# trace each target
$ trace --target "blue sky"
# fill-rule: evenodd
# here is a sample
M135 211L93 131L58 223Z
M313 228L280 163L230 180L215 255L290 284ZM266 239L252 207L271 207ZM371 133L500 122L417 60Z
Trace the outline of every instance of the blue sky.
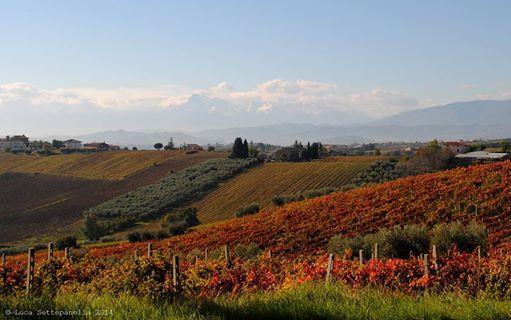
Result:
M511 98L511 1L274 1L40 1L17 0L0 2L0 83L23 82L45 90L61 88L158 88L162 86L179 86L192 90L209 88L225 81L240 90L248 90L275 78L290 81L304 80L334 85L351 94L379 89L397 92L417 100L419 105L430 105L479 98Z

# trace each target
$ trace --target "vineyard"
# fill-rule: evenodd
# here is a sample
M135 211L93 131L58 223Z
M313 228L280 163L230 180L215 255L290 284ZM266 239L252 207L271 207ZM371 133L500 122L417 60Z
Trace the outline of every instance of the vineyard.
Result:
M182 297L211 299L224 295L235 296L260 292L286 290L305 283L341 285L351 289L375 288L414 296L453 293L478 299L490 297L496 301L509 301L511 297L511 227L510 222L511 204L511 161L482 165L407 178L329 195L324 197L293 203L251 216L236 219L165 240L146 243L135 243L54 253L50 251L30 252L28 262L26 255L9 256L0 269L0 295L11 296L25 290L43 296L84 294L90 296L131 296L162 300ZM350 237L374 232L383 227L410 224L419 224L431 227L447 221L480 222L489 229L489 250L483 253L479 250L464 253L454 248L438 256L435 248L428 248L423 254L403 259L378 257L377 245L373 247L371 258L361 254L357 259L349 251L344 254L328 254L326 246L330 238L335 235ZM27 289L27 273L31 280Z
M199 218L202 223L209 223L232 218L235 212L242 207L254 202L259 204L261 208L270 208L273 197L295 193L301 191L329 187L341 187L351 183L352 179L375 161L378 157L334 157L320 161L296 163L285 162L279 163L268 163L261 167L246 172L227 182L201 200L195 205L199 210Z
M100 152L92 154L77 154L46 156L30 155L16 155L8 153L0 153L0 173L9 171L21 173L33 173L68 176L89 179L97 179L118 180L126 178L144 170L152 166L157 166L169 160L185 162L191 157L182 151L119 151L115 152ZM198 157L204 159L209 159L212 157L207 153L200 153Z
M165 158L164 152L150 151L131 151L129 152L107 152L89 155L62 155L45 157L0 153L0 171L10 170L4 173L0 173L0 218L2 222L0 226L0 242L20 240L24 238L49 232L58 232L58 228L65 227L82 219L82 213L87 209L145 185L151 184L162 178L170 172L176 172L209 159L226 158L226 153L216 152L201 152L187 155L182 152L167 152L167 159L155 166L153 161L150 166L135 174L135 167L142 168L142 164L136 164L138 156L141 161L152 157L151 161ZM48 166L54 170L66 162L68 175L61 175L54 171L45 171L50 174L44 174L36 170L34 166L28 166L28 162L33 164L50 161ZM116 156L120 154L129 154L129 161L124 161ZM73 175L83 175L82 170L88 170L87 179L74 177ZM37 173L17 173L22 170L29 168ZM105 163L96 161L104 157ZM73 163L67 159L74 159L78 159ZM126 163L132 163L134 166L127 166ZM95 176L102 179L90 179ZM107 177L118 177L112 180ZM84 162L90 163L88 167ZM119 180L121 176L127 177Z
M469 167L411 177L376 185L333 194L323 197L290 204L280 208L264 211L254 216L233 219L229 221L156 243L156 247L168 251L180 251L187 252L197 248L212 248L227 245L255 243L262 248L271 248L275 254L290 255L299 255L325 252L328 241L334 235L342 235L348 237L374 232L380 228L408 224L423 224L432 226L441 222L456 221L468 222L474 220L486 225L490 232L489 244L494 247L511 240L511 161L499 163ZM133 244L126 244L102 249L92 249L91 254L103 255L131 253L137 246Z

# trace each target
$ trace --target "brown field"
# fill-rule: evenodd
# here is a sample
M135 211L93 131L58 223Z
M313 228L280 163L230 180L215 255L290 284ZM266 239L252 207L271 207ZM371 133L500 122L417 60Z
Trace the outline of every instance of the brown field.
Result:
M100 155L105 162L112 163L109 157L113 158L119 167L112 168L110 164L101 166L97 161L98 154L71 157L80 163L84 163L88 171L88 179L56 174L50 174L51 170L46 170L45 174L33 173L5 172L8 165L4 162L25 163L24 168L36 168L36 166L28 166L27 156L20 156L13 161L10 155L3 154L0 163L5 173L0 174L0 228L0 242L7 242L19 240L41 234L53 232L57 229L79 221L82 217L82 212L88 208L147 184L153 183L168 173L178 171L192 165L209 159L225 157L227 153L211 152L203 152L187 155L182 151L168 152L169 156L156 151L126 152L130 160L124 162L119 157L120 152L106 152ZM33 160L37 163L54 159L60 164L66 163L67 172L74 175L80 175L80 168L63 159L73 155L62 155ZM137 171L133 168L143 168L141 164L135 164L136 154L140 154L141 162L149 163L150 158L153 164ZM103 179L90 179L94 175L107 177ZM82 158L90 156L93 160L87 161ZM106 168L110 168L116 174L110 174ZM163 159L154 166L155 159ZM123 170L131 172L131 174L123 174ZM158 156L147 156L153 152ZM56 168L50 161L49 167ZM129 177L119 180L122 175ZM97 163L92 165L87 167L87 163ZM133 164L124 166L127 162Z
M99 179L118 180L126 178L146 169L152 166L158 165L170 159L179 161L188 159L191 155L187 155L182 151L116 151L114 152L102 152L91 154L77 154L46 156L20 154L16 155L8 153L0 153L0 173L8 172L31 173L36 173L67 176L90 179ZM201 153L201 157L207 154Z
M319 161L299 163L280 162L268 163L248 171L223 184L216 190L209 194L195 205L199 209L199 220L205 224L232 218L238 209L253 202L257 202L261 208L266 208L272 205L272 198L279 195L291 194L301 191L326 187L341 187L350 183L357 174L366 168L374 161L382 157L333 157Z

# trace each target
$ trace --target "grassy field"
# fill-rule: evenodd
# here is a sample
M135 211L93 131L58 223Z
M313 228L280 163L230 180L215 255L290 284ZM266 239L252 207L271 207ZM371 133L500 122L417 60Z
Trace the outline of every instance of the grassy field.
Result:
M0 175L0 243L14 241L50 232L59 232L59 228L75 223L82 218L82 212L88 208L145 185L153 183L171 172L175 172L209 159L226 157L226 153L203 152L187 155L181 151L168 152L148 151L130 151L128 152L109 152L87 155L62 155L46 157L4 154L0 154ZM25 170L35 173L18 173ZM60 173L58 167L65 171Z
M5 319L18 319L14 312L32 313L36 319L54 319L58 316L43 316L52 311L82 313L65 317L75 319L103 318L108 319L261 319L371 319L377 320L394 319L509 319L511 315L511 302L485 298L473 299L453 294L438 295L410 296L367 289L368 290L353 291L337 285L328 286L307 284L281 291L229 297L223 296L212 299L197 299L193 301L154 301L144 298L129 296L96 296L77 294L59 294L56 298L34 297L8 297L0 301L0 312Z
M210 223L232 218L236 210L255 201L263 208L271 206L272 197L294 193L301 191L326 187L341 187L350 183L355 176L378 158L374 157L334 157L319 161L299 163L281 162L269 163L242 174L227 182L195 204L199 211L199 218L202 223Z
M118 180L126 178L144 170L152 166L157 166L170 159L186 161L190 156L181 151L116 151L114 152L102 152L91 154L77 154L46 156L32 155L16 155L8 153L0 153L0 174L9 171L21 173L33 173L68 176L89 179L97 179ZM201 155L207 155L207 153L201 153Z

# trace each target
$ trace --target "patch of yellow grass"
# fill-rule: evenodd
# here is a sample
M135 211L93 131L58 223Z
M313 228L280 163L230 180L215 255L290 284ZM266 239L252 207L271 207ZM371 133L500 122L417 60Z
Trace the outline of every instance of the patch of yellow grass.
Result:
M350 183L357 174L368 167L374 161L382 158L374 157L334 157L320 161L296 163L282 162L268 163L244 173L225 183L194 205L199 211L198 215L201 222L205 224L232 218L238 209L253 202L257 202L261 208L266 208L272 205L272 198L276 196L291 194L301 191L330 187L338 188Z
M182 151L116 151L102 152L91 154L76 154L45 156L20 154L16 155L8 153L0 153L0 174L9 171L23 173L34 173L69 176L90 179L96 179L119 180L128 177L152 166L160 164L172 158L185 158L188 156Z

